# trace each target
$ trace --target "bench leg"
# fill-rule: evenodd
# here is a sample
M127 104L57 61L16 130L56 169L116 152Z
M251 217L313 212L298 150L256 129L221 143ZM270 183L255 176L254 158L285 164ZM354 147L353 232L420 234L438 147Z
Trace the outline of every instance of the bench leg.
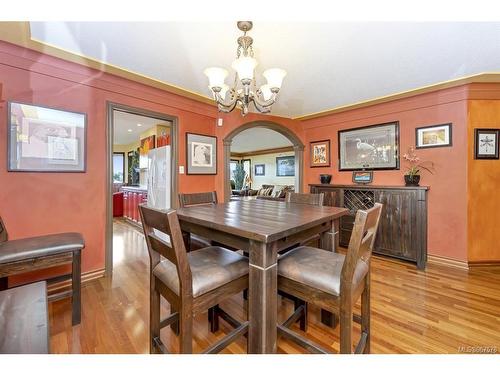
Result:
M80 324L81 320L81 251L79 250L73 252L72 271L72 325L76 325Z
M8 277L1 277L0 280L0 291L8 289Z

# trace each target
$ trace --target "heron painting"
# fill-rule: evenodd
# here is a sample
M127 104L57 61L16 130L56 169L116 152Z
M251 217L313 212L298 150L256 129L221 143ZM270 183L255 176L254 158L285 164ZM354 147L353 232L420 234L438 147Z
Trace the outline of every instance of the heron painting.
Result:
M399 122L388 123L363 127L339 131L339 170L365 170L388 169L399 169Z

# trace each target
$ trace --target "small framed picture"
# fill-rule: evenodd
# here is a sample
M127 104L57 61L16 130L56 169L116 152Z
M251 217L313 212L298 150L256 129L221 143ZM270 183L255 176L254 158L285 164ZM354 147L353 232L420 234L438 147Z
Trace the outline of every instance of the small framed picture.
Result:
M452 126L451 122L446 124L435 125L429 126L416 128L416 148L426 148L447 147L452 146Z
M477 128L474 130L475 134L475 159L499 159L499 135L500 129L479 129Z
M255 173L253 174L256 176L265 176L265 164L256 164L254 170Z
M295 176L295 156L284 156L282 157L276 157L276 176Z
M352 181L353 183L362 184L368 184L372 182L373 180L373 172L371 171L354 171L352 177Z
M217 138L214 136L210 136L191 133L186 133L186 148L187 174L209 175L213 175L217 174Z
M310 142L310 167L330 167L330 140L324 140L318 141Z

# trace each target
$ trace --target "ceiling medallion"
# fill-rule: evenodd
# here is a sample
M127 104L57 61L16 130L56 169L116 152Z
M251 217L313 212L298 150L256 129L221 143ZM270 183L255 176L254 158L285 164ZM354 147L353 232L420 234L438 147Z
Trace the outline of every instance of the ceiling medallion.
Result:
M225 68L211 67L204 70L204 74L209 78L209 87L218 106L219 111L228 113L232 111L238 104L244 117L249 112L249 105L253 102L255 107L259 112L264 113L270 112L272 106L276 101L277 95L280 90L286 71L282 69L274 68L264 71L263 75L268 82L256 89L255 68L258 64L254 57L252 45L254 40L245 34L252 29L253 24L249 21L238 21L237 26L244 34L237 39L238 46L236 56L238 57L233 62L231 66L236 72L234 80L233 87L230 88L225 82L228 72Z

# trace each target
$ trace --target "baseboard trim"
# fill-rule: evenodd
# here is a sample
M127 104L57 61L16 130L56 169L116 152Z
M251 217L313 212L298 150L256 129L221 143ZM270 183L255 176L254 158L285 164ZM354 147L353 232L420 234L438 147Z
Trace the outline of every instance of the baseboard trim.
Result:
M500 260L489 260L487 261L469 261L468 264L470 268L492 267L500 267Z
M462 261L446 257L434 255L428 255L427 263L431 265L437 265L442 266L451 267L464 270L469 270L469 263L466 261Z
M82 285L89 282L100 278L105 276L105 269L98 269L100 270L91 271L83 273L81 279ZM53 283L48 286L48 292L53 293L71 289L71 279Z

